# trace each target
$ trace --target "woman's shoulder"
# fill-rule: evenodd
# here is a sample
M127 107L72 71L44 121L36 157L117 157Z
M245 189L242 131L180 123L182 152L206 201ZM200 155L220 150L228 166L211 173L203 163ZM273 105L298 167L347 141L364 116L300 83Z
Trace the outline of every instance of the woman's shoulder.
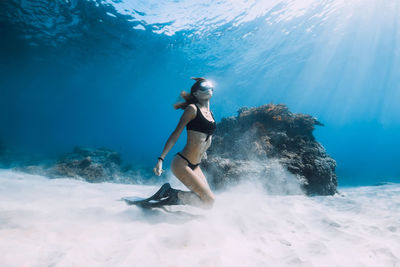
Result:
M191 114L193 117L197 115L197 109L195 104L190 104L185 108L184 113L189 114Z
M191 107L195 109L196 109L197 105L194 103L189 104L187 107Z
M190 111L194 111L196 114L197 110L197 106L194 104L190 104L184 109Z

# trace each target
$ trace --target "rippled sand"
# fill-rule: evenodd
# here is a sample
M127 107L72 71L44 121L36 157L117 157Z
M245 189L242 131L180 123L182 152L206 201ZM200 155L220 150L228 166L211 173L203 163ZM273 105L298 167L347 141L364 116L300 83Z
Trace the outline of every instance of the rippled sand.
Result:
M244 184L227 192L217 194L216 206L211 210L203 210L190 206L170 207L166 210L144 211L118 200L125 196L148 196L155 192L159 186L148 186L113 184L109 183L93 184L71 179L58 179L50 180L44 177L0 170L0 266L292 266L400 266L400 184L340 189L341 195L325 197L285 196L267 196L254 185ZM176 180L172 180L173 187L179 186Z

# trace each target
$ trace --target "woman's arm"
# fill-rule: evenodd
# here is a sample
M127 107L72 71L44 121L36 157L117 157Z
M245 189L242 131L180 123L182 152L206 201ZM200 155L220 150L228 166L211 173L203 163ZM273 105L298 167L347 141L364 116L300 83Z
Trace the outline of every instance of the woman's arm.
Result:
M195 118L197 112L195 107L192 103L191 105L187 106L183 113L177 126L168 139L160 156L160 157L164 159L165 157L172 148L178 139L181 133L185 127L191 120Z

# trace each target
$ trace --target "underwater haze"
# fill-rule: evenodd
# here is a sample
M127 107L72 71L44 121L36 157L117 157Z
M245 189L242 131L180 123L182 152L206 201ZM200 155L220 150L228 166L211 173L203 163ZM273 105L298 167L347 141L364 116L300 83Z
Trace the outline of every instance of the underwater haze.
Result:
M6 0L0 2L0 136L7 148L30 154L42 154L50 158L71 150L75 146L109 147L121 153L124 160L150 165L155 164L169 135L175 128L182 112L172 108L182 90L188 91L192 83L191 77L203 76L215 81L215 91L210 105L218 122L224 117L236 115L239 108L245 106L251 107L269 103L284 103L292 112L309 114L318 118L325 126L316 129L315 136L337 162L339 185L354 185L371 184L384 181L400 182L400 169L398 162L400 119L400 3L396 0L324 0L206 1L63 0ZM166 158L171 161L171 154L183 148L186 132Z

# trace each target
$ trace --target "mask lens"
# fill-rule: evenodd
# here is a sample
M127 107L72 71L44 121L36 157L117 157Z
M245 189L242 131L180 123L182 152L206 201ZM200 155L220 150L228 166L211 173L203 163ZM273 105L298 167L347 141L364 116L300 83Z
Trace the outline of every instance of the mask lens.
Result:
M199 90L203 91L207 91L209 90L213 91L213 86L211 82L207 81L203 82L200 85Z

